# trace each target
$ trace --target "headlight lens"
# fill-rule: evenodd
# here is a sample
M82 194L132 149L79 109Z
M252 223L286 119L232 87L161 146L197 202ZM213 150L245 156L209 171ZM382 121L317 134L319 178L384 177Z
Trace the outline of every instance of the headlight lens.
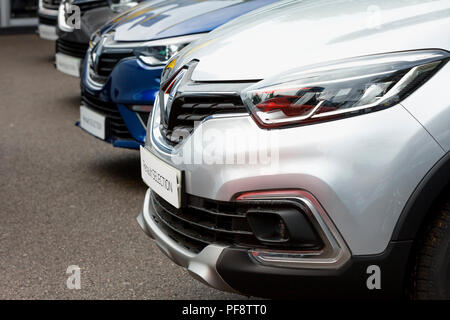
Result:
M143 0L108 0L109 5L112 11L117 12L121 12L128 9L133 7L140 3Z
M151 66L164 66L170 58L187 45L190 44L187 42L185 43L180 43L160 46L156 46L144 47L135 49L135 55L145 64Z
M241 97L260 126L264 128L272 128L295 125L307 124L315 122L336 119L388 108L398 103L415 90L426 81L444 64L449 60L450 55L447 51L435 50L413 51L367 56L292 70L288 75L281 75L261 81L243 91Z
M183 36L158 40L156 40L138 47L134 50L134 54L138 57L140 61L147 65L152 67L159 66L165 66L170 59L187 45L205 35L201 33L199 34L194 34Z

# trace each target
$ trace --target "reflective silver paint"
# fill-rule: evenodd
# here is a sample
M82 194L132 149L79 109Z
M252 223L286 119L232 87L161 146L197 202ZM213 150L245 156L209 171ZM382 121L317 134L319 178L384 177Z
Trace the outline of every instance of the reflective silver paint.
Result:
M210 119L199 126L204 131L208 129L226 130L232 128L239 130L246 129L259 135L276 135L279 142L279 166L275 168L253 165L177 165L178 169L186 170L186 191L197 196L220 200L230 200L236 193L255 190L286 188L297 188L309 191L317 198L340 232L354 255L376 254L384 251L406 202L418 184L434 164L450 149L450 109L446 90L450 81L450 65L446 64L431 80L400 104L386 110L340 120L306 126L267 131L258 127L250 116L230 118ZM188 46L177 55L173 69L165 72L163 80L170 77L180 68L194 59L199 61L191 77L196 81L257 80L304 66L365 55L417 49L450 49L450 0L426 1L401 0L379 1L321 0L315 1L287 1L260 9L234 20ZM155 144L147 144L148 149L173 164L174 157L160 151ZM199 127L175 153L182 154L190 139L202 139ZM250 145L246 148L227 152L237 155L258 147ZM202 153L202 147L198 147L193 153Z
M212 199L229 201L235 194L246 191L294 188L307 190L317 198L341 234L354 255L383 253L387 246L398 218L407 200L417 185L432 166L444 153L442 149L430 135L400 104L389 109L361 116L307 126L268 131L258 127L250 116L213 119L203 122L173 155L161 152L156 145L147 143L146 147L152 152L181 170L185 170L186 192L198 196ZM184 152L191 152L189 140L195 140L204 144L214 144L214 141L204 142L201 133L209 129L222 130L248 130L264 138L271 136L278 140L279 154L279 163L276 167L246 164L238 165L215 164L211 165L175 165L178 156L182 156ZM254 145L246 146L227 152L234 156L239 156L258 146ZM202 157L203 146L197 144L192 157ZM153 123L148 130L158 127L159 123Z
M446 152L450 152L450 101L449 96L450 74L450 65L448 62L437 74L412 95L402 102L402 105L410 111L413 116L424 126L437 141Z
M263 8L240 17L213 31L207 36L185 48L177 58L174 71L193 59L199 59L200 61L193 75L193 80L203 81L244 80L263 79L286 70L323 62L365 55L417 49L436 48L450 50L450 1L446 0L382 0L378 1L322 0L308 1L286 1Z

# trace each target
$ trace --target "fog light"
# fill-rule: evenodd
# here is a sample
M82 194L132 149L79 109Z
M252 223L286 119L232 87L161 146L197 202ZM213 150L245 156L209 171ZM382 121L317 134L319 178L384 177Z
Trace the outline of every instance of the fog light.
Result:
M257 238L266 245L271 244L277 244L277 248L254 248L249 250L249 254L259 263L270 266L300 268L326 268L337 269L343 266L350 258L350 251L336 228L317 200L309 193L303 190L271 190L250 192L241 194L234 199L238 201L244 201L256 204L255 209L247 210L247 218L251 228ZM261 207L256 206L261 203ZM269 207L269 210L263 209Z
M285 243L289 241L289 233L287 228L284 222L279 215L274 213L268 212L263 212L256 210L249 210L247 213L247 219L253 232L258 239L259 240L264 243L272 243L274 244Z

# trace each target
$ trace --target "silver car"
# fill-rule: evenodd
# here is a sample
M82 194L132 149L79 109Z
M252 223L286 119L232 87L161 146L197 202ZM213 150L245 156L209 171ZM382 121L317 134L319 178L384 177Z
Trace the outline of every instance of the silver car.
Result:
M234 20L186 47L167 64L161 78L161 89L148 125L146 146L141 148L142 177L149 187L137 222L171 260L184 267L197 279L217 289L264 297L400 297L406 293L412 298L450 298L450 100L447 92L450 82L450 1L349 1L286 1L260 9Z
M39 17L38 31L40 38L48 40L56 40L58 37L56 32L56 28L58 16L58 8L62 0L39 0L38 5L38 19Z

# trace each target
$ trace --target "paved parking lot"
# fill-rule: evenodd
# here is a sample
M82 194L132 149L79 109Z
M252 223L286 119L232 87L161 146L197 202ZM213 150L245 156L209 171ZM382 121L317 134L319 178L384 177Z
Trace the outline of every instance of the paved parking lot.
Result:
M209 299L226 299L243 297L214 290L194 280L183 270L169 261L141 231L135 220L141 206L146 188L140 179L139 156L137 151L116 149L105 143L89 136L74 125L79 116L79 80L59 73L53 66L54 43L41 40L35 35L0 36L0 299ZM69 290L66 286L68 265L78 265L81 269L81 290Z

